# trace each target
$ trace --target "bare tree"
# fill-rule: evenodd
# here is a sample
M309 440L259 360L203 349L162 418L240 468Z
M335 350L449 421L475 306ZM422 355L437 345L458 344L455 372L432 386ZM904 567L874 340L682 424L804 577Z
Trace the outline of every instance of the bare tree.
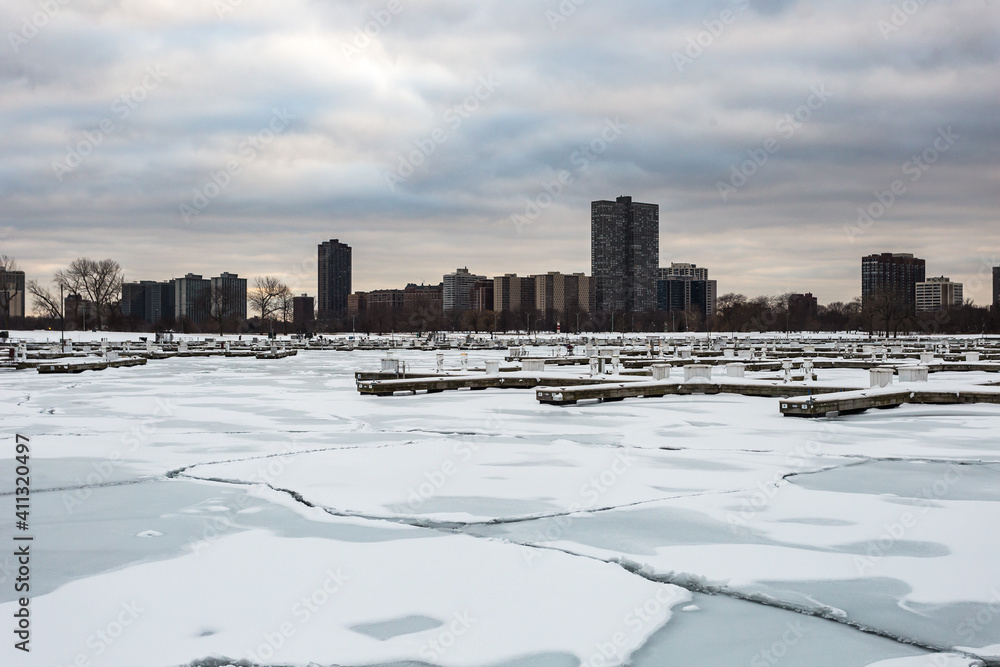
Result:
M67 270L56 272L55 283L78 295L94 304L97 329L102 329L104 312L110 312L114 304L120 299L123 277L121 266L113 259L93 260L86 258L78 258L72 262Z
M289 288L277 278L273 276L259 276L254 278L253 287L249 292L248 297L251 308L259 314L262 320L270 319L277 311L280 295Z
M58 297L51 291L47 288L41 285L36 281L32 280L27 283L27 292L32 296L34 312L40 316L55 319L60 318L62 313L62 305Z
M283 333L288 334L288 323L291 318L293 311L294 297L290 288L286 285L281 285L282 288L275 298L276 303L275 312L280 313L283 326Z

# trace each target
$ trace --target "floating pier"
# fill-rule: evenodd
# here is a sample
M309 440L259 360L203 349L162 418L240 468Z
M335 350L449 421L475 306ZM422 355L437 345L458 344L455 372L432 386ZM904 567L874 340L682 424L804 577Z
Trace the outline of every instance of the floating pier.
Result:
M909 403L946 405L983 403L1000 404L1000 386L963 386L954 390L901 387L897 385L883 388L875 387L868 390L859 390L828 394L820 396L800 396L781 401L780 410L784 416L818 418L860 413L870 409L890 409Z

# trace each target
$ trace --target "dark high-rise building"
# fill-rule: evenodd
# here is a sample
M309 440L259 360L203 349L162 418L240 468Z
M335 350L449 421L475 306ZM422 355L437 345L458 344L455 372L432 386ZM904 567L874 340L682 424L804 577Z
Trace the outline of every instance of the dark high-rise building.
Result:
M154 281L138 281L140 282L122 283L121 311L123 316L127 318L134 318L146 321L146 293L147 287Z
M121 307L123 316L138 318L149 324L163 323L168 325L173 322L175 314L175 286L174 281L159 282L155 281L141 281L122 284L122 296Z
M790 294L788 297L788 309L790 318L796 322L814 319L818 316L818 299L811 293L803 294Z
M220 276L211 278L211 314L215 317L229 318L238 321L245 321L247 317L247 279L238 277L238 274L223 272Z
M490 279L477 280L472 288L471 295L471 309L475 311L494 311L494 281Z
M310 322L314 321L315 315L314 298L304 294L302 295L293 297L293 326L300 328L304 327Z
M22 317L26 315L25 308L26 304L25 297L25 275L23 271L13 269L9 270L0 269L0 313L3 317L5 323L11 317Z
M146 286L145 293L145 318L148 323L155 324L172 325L175 318L175 287L173 281L165 281L163 282L154 282Z
M1000 267L993 267L993 304L996 309L1000 310Z
M328 319L345 315L348 309L348 297L352 292L352 248L335 239L318 245L318 319Z
M877 298L892 298L905 307L906 312L913 313L916 309L916 284L925 281L926 261L907 253L883 253L862 257L862 295L863 303L866 307Z
M653 310L657 303L656 282L659 260L658 250L659 238L659 205L632 202L632 197L623 196L614 201L592 201L592 275L596 282L596 308L600 311L623 310L629 312Z

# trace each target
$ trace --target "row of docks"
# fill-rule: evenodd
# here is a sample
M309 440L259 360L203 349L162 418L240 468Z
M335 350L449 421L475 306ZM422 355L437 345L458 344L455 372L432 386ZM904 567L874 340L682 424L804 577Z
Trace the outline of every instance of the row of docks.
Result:
M229 341L218 344L213 340L192 342L182 340L175 343L132 342L111 343L105 340L95 344L76 344L65 342L58 344L31 344L24 342L6 346L6 354L0 358L0 365L16 370L36 370L41 373L79 373L85 371L146 365L147 361L176 358L221 356L263 359L280 359L297 354L298 349L273 341L269 345L250 342L245 345L235 345Z
M770 346L762 350L713 350L708 355L687 347L669 351L649 345L645 350L592 345L584 346L583 355L557 354L534 356L524 347L510 348L504 362L487 360L483 366L470 368L465 353L460 368L445 370L440 352L435 370L413 370L390 353L382 361L382 370L356 372L357 391L364 395L391 396L398 394L435 393L452 390L533 389L540 404L563 406L585 401L611 402L632 398L655 398L673 395L724 394L779 398L781 414L794 417L825 417L862 412L871 408L888 408L910 403L943 404L1000 403L1000 382L952 383L940 388L927 386L930 374L944 371L1000 373L1000 347L972 345L945 345L873 346L844 345L837 356L822 356L814 346ZM845 369L869 370L870 387L817 384L817 369ZM746 377L746 372L779 372L775 377ZM721 366L725 368L724 376L712 372Z

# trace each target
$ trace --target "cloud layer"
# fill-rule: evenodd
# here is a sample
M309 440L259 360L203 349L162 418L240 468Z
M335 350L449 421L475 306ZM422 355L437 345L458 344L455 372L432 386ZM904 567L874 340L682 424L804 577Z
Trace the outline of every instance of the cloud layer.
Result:
M433 282L460 265L482 274L589 270L589 201L625 194L661 205L661 263L689 260L708 267L723 292L770 293L811 290L824 302L849 299L860 292L860 257L875 251L912 252L928 260L928 273L965 281L967 295L982 304L991 298L984 267L1000 264L999 171L1000 9L981 0L652 1L538 0L375 0L371 2L220 0L175 3L162 0L11 0L0 8L5 37L0 54L0 245L34 278L42 279L77 256L115 257L131 279L163 279L191 272L281 275L298 291L315 292L315 246L334 237L354 246L356 289L395 287L409 281Z

